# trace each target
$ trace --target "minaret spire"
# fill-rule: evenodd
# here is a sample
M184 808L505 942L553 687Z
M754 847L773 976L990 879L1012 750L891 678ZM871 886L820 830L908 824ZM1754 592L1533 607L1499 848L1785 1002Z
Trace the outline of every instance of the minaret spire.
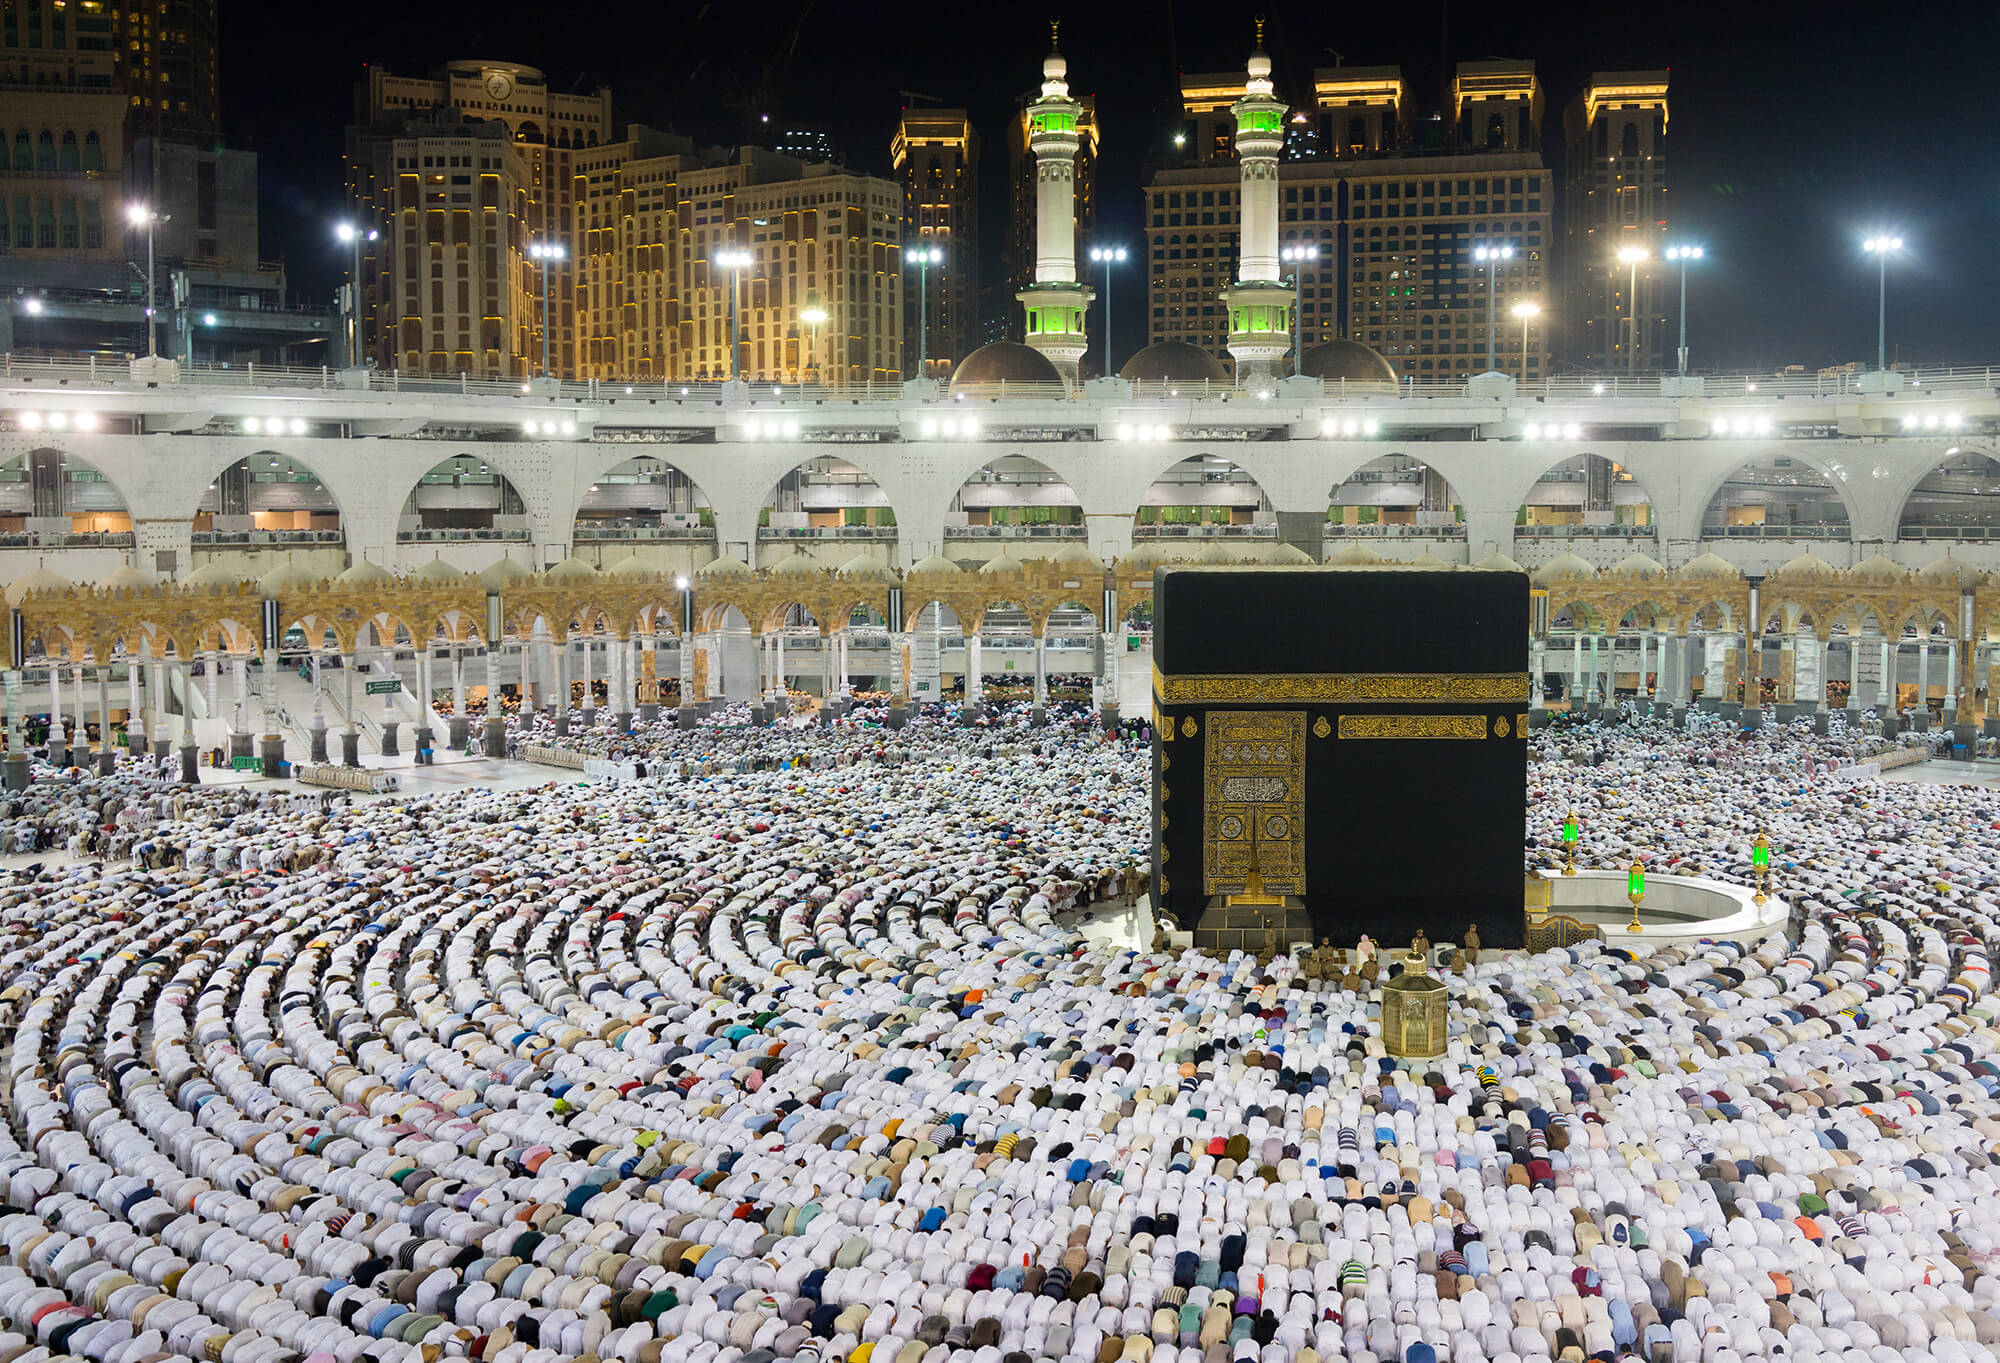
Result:
M1069 94L1066 62L1056 47L1060 24L1051 20L1051 52L1044 62L1040 97L1028 105L1029 143L1036 160L1036 253L1034 282L1016 296L1026 311L1026 344L1044 354L1071 384L1076 381L1078 364L1087 347L1085 317L1095 293L1078 281L1075 242L1075 161L1079 146L1078 124L1081 104Z
M1246 65L1246 93L1231 106L1236 122L1235 143L1240 165L1240 246L1236 283L1222 295L1230 318L1228 347L1237 364L1238 383L1273 376L1290 345L1292 292L1280 279L1278 158L1283 146L1286 104L1275 97L1270 58L1263 49L1263 18L1256 19L1256 45Z

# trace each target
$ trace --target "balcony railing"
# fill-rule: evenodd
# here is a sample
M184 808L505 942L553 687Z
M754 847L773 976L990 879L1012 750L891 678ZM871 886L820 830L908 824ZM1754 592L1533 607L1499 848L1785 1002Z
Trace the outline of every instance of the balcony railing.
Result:
M345 541L341 530L287 529L235 531L197 530L192 533L192 542L195 547L244 545L290 545L313 544L338 546Z
M421 528L398 530L397 543L486 542L527 542L531 538L529 529L492 529Z
M1807 525L1760 524L1746 525L1703 526L1702 538L1738 538L1791 540L1804 539L1843 541L1851 539L1851 527L1845 524Z
M1258 525L1169 525L1134 525L1133 534L1134 541L1149 539L1216 539L1275 540L1279 537L1276 524Z
M1995 541L2000 540L2000 527L1978 526L1903 525L1898 528L1898 538L1906 540L1934 540Z
M640 521L597 521L589 524L578 523L574 529L574 538L579 541L669 540L677 541L711 541L716 537L713 526L672 526Z
M895 539L898 529L893 526L776 527L764 526L758 529L758 539L763 540L833 540L856 539L870 540Z
M1366 525L1331 522L1323 526L1326 537L1347 538L1412 538L1465 539L1466 527L1462 524L1426 526L1370 524Z
M1657 528L1652 526L1626 525L1613 524L1598 526L1576 525L1515 525L1514 532L1517 537L1593 539L1657 539Z
M1011 539L1041 539L1082 540L1087 538L1087 528L1082 525L1048 524L1030 525L982 525L946 526L944 532L946 540Z
M22 532L0 533L0 548L132 548L136 542L133 532Z

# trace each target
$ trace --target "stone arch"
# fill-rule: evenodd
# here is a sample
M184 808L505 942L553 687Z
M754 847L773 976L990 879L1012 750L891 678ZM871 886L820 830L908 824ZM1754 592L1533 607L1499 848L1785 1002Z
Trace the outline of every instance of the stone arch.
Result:
M1656 505L1650 492L1632 471L1616 459L1588 450L1576 450L1546 464L1520 494L1515 510L1518 527L1526 533L1554 533L1619 525L1636 527L1657 525Z
M436 463L411 487L402 506L396 539L400 543L429 542L468 539L527 541L530 537L528 504L511 478L484 454L468 453L450 456Z
M288 452L266 448L239 457L213 476L198 501L194 515L196 544L250 543L250 531L261 531L279 543L320 543L345 548L345 522L339 497L311 463ZM239 518L253 523L241 530L220 528L221 524L238 525Z
M1908 531L1916 535L1933 530L1949 532L1975 528L1989 531L2000 524L2000 459L1991 449L1969 445L1949 447L1943 458L1929 464L1905 490L1897 509L1896 532L1899 539Z
M1017 536L1067 538L1085 535L1081 497L1066 479L1048 464L1028 454L1009 451L984 462L961 482L951 500L950 511L965 513L967 524L962 531L947 530L947 539Z
M1329 490L1328 534L1340 535L1398 533L1403 526L1411 533L1463 533L1465 500L1444 473L1419 454L1395 451L1378 456L1349 473Z
M1225 526L1248 524L1256 512L1273 510L1274 504L1262 482L1240 462L1224 454L1191 451L1157 469L1138 502L1134 537L1216 531Z
M583 488L571 515L572 536L577 541L663 538L672 526L678 538L678 527L672 518L690 517L695 524L706 524L708 537L713 537L713 506L705 490L683 467L654 453L634 454L596 472L593 481Z
M804 548L823 530L840 529L843 533L894 539L897 514L890 495L870 469L840 454L814 454L793 464L768 486L759 508L759 538L777 541L795 540Z
M1772 533L1772 529L1789 529L1806 537L1847 538L1851 532L1851 514L1843 489L1816 462L1805 459L1789 445L1766 448L1723 475L1703 505L1700 533L1706 538L1748 533Z
M0 463L0 529L24 532L33 521L65 520L70 524L63 534L83 533L122 537L105 543L129 543L133 530L132 502L118 482L95 463L60 446L40 445ZM81 527L76 523L79 516L85 518Z

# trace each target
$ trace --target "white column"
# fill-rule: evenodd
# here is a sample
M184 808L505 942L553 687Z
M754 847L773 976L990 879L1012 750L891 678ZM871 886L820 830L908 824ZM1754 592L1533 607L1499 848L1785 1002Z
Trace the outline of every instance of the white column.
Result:
M1590 682L1589 695L1593 699L1603 696L1607 701L1609 688L1603 686L1600 653L1600 640L1596 634L1592 634L1589 641L1590 664Z
M1944 723L1952 723L1955 719L1957 706L1958 642L1954 639L1947 643L1947 673L1942 715Z
M569 656L571 646L569 640L563 640L554 652L554 670L555 714L565 717L570 709L571 691L569 677Z
M1538 637L1531 640L1530 693L1530 707L1538 709L1543 707L1543 679L1545 668L1545 641Z
M487 690L485 718L489 720L501 717L500 682L498 655L499 645L497 641L488 641L484 650Z
M213 720L219 716L219 676L220 662L216 650L208 650L203 654L206 701L209 717Z
M233 697L231 723L231 732L240 733L248 732L247 717L248 691L248 671L249 655L233 655Z
M312 689L312 712L316 718L323 713L323 672L321 655L316 647L309 657L309 661Z
M1648 665L1650 632L1641 632L1638 637L1638 667L1635 686L1635 699L1643 712L1649 705L1653 696L1653 689L1649 682L1650 669Z
M1918 661L1917 710L1919 714L1928 714L1928 692L1930 645L1927 639L1919 645Z
M980 640L976 627L965 636L966 669L963 690L965 701L968 705L978 703L982 692L980 670Z
M451 656L451 667L453 690L453 717L463 719L466 714L466 692L464 659L462 649L454 646Z
M1894 650L1886 633L1879 641L1880 659L1880 674L1878 678L1878 694L1876 706L1879 714L1887 714L1893 702L1895 681L1895 669L1900 660L1899 648Z
M192 747L195 742L191 705L192 689L192 675L190 661L180 659L179 664L182 681L182 747ZM209 679L213 680L213 666L208 669Z
M128 680L128 726L129 750L136 756L140 755L141 740L146 738L147 730L140 702L139 657L137 653L128 651L126 657Z
M776 685L776 696L782 697L788 694L789 689L786 674L785 643L785 633L782 623L775 638L775 652L777 668Z
M48 671L48 677L51 700L50 725L50 736L52 739L61 728L63 709L62 686L59 663L52 658Z
M594 650L596 637L594 633L584 637L581 646L581 679L583 686L583 710L595 712L594 685Z
M1584 649L1584 638L1580 630L1573 627L1572 640L1572 656L1569 679L1569 692L1568 701L1570 712L1576 712L1583 689Z
M1045 708L1047 703L1046 667L1046 630L1034 636L1034 707Z

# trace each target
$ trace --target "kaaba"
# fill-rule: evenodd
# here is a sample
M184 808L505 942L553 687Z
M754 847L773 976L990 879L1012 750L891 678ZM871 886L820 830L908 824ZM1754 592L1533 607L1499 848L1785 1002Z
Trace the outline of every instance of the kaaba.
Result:
M1302 927L1346 947L1364 933L1379 941L1408 942L1419 931L1452 938L1474 923L1487 946L1522 946L1530 583L1521 573L1359 568L1167 568L1155 574L1154 906L1185 929L1211 928L1214 944L1252 946L1273 926L1294 941Z

